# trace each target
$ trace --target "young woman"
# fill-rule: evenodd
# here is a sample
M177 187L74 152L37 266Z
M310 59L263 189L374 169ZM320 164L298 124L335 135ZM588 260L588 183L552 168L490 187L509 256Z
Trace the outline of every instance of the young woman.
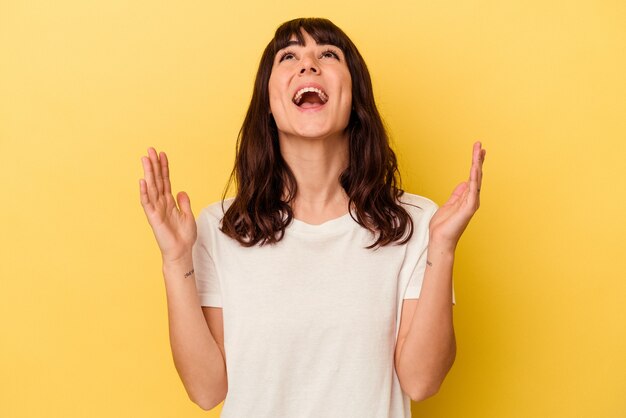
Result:
M458 185L442 208L427 198L401 190L396 160L375 104L369 73L361 55L346 34L327 19L295 19L280 26L262 55L250 105L239 136L233 177L237 182L237 196L208 205L195 220L187 194L172 195L166 154L150 148L142 160L145 178L140 180L141 202L161 250L167 297L171 346L175 364L190 398L207 411L225 400L221 417L313 417L410 418L410 399L418 401L436 393L454 362L456 349L452 313L453 298L452 269L456 244L478 207L485 149L475 142L469 180Z

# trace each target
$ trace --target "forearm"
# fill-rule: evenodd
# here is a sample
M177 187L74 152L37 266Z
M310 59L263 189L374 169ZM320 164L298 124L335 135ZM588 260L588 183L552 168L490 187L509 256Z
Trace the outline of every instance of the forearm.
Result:
M398 376L405 387L410 388L416 397L426 398L436 393L452 365L456 354L456 344L453 325L452 304L452 275L454 256L454 250L433 244L428 247L427 265L418 304L411 322L410 328L402 347L398 364Z
M163 268L166 290L168 310L170 343L175 366L189 396L192 401L203 407L215 405L218 399L223 399L223 392L226 387L226 368L220 348L212 335L202 312L193 274L193 266L191 254L179 263L164 263Z

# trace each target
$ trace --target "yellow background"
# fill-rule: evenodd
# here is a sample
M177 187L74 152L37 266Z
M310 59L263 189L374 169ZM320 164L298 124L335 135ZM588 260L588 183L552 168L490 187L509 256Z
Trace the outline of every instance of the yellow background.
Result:
M168 340L166 302L158 249L139 203L140 158L149 145L169 153L174 189L189 192L194 212L219 199L233 163L235 140L251 95L253 79L262 50L280 22L299 16L326 16L343 28L358 46L371 70L377 100L398 152L405 188L443 204L456 184L468 177L472 142L480 139L487 150L481 207L459 244L455 266L457 358L438 395L413 406L414 417L524 418L529 417L626 417L626 257L623 240L626 235L626 4L622 1L401 1L229 2L99 1L0 1L0 256L0 417L217 417L221 406L207 414L189 400L173 365Z

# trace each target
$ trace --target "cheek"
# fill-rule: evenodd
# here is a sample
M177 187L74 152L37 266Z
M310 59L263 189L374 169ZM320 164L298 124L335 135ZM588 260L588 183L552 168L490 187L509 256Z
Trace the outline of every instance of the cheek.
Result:
M268 85L268 94L269 98L270 106L279 106L282 99L284 95L284 90L281 86L280 80L275 77L270 77Z
M345 99L346 104L350 106L351 108L352 102L352 84L350 75L348 74L346 78L344 79L343 83L344 87Z
M272 92L271 88L269 91L269 109L270 113L274 114L275 118L278 114L282 113L282 105L279 100L276 94Z
M268 84L268 94L270 101L271 102L275 96L275 81L270 77Z

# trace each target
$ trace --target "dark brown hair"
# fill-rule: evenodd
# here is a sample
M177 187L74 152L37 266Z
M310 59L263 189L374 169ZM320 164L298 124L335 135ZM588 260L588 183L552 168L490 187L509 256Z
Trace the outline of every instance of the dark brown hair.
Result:
M276 243L284 237L286 227L292 222L293 212L290 203L297 195L297 183L293 173L281 155L278 140L278 129L269 109L268 84L276 53L285 47L292 36L296 37L300 45L305 45L301 30L305 31L318 43L335 45L343 51L352 80L352 110L346 130L349 138L349 163L338 179L349 198L349 207L354 209L357 224L379 234L377 240L366 249L386 245L401 239L409 226L409 235L398 244L405 244L413 234L413 223L409 214L396 200L405 193L400 187L401 182L395 154L389 144L389 139L375 103L370 75L365 62L356 47L344 32L329 20L318 18L299 18L284 23L278 27L273 38L263 52L257 73L251 102L238 137L235 164L222 197L222 206L227 191L234 177L238 188L237 195L222 219L221 231L247 247Z

